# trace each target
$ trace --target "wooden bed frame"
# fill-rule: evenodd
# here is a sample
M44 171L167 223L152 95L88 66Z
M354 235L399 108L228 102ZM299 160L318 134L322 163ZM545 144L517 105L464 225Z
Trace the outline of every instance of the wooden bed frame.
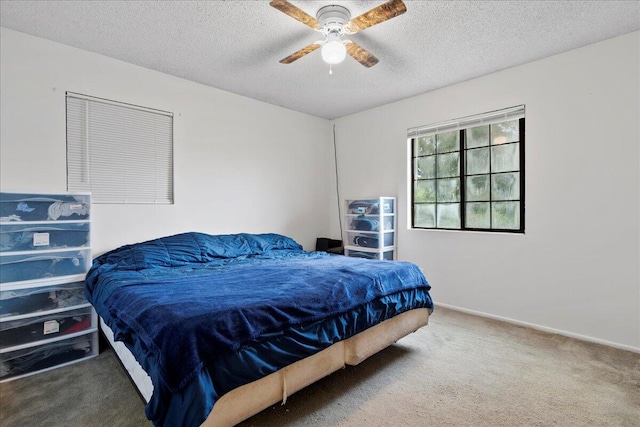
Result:
M378 324L352 337L337 343L315 354L279 370L263 378L237 388L223 395L217 402L202 427L231 427L278 402L285 403L288 396L347 365L356 365L405 336L428 324L430 310L425 307L408 311ZM153 389L150 379L126 347L120 342L114 341L112 332L100 318L100 325L107 339L125 368L130 378L144 399L148 402Z

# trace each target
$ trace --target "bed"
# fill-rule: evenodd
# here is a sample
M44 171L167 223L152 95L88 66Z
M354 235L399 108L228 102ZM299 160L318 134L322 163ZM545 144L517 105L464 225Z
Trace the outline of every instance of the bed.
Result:
M287 396L348 364L354 365L406 335L427 324L433 305L429 292L430 286L419 268L408 262L370 260L306 251L291 238L276 234L209 235L202 233L184 233L117 248L96 258L85 280L85 293L99 315L103 331L147 404L145 410L147 417L157 426L232 426L279 401L285 402Z

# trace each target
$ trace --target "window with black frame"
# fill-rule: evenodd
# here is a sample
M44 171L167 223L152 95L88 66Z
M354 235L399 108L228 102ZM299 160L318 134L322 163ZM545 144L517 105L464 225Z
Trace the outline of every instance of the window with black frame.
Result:
M417 229L437 229L510 232L524 233L524 143L525 129L524 106L507 109L409 130L408 134L411 148L411 175L412 179L411 200L411 227Z

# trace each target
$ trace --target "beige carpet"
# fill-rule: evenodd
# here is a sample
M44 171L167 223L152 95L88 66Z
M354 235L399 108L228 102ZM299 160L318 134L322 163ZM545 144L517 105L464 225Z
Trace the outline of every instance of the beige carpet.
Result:
M439 308L432 317L429 325L355 367L348 367L289 397L286 406L275 405L246 421L241 426L339 426L343 427L412 426L640 426L640 355ZM143 405L109 350L96 359L0 385L0 424L4 427L25 426L150 426L143 416Z

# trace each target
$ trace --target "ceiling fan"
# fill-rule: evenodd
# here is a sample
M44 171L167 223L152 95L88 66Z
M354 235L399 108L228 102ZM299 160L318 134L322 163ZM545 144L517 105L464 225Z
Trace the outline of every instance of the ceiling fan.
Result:
M390 0L352 19L349 10L343 6L335 5L325 6L319 9L315 18L303 11L286 0L271 0L270 5L275 8L302 23L323 34L324 39L313 43L279 61L280 63L289 64L321 47L322 60L331 65L337 64L343 61L347 54L366 67L371 67L379 62L378 58L351 40L343 40L344 34L353 34L402 14L406 11L406 7L402 0Z

